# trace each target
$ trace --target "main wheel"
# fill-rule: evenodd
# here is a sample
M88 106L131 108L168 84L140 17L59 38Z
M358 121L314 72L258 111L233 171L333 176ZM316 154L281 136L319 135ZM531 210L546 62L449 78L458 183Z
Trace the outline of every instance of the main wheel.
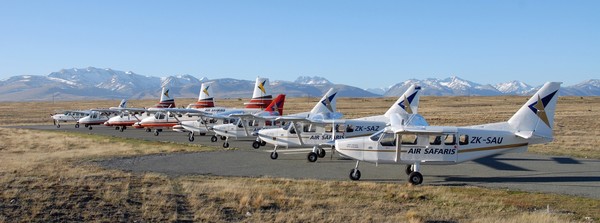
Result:
M159 133L158 129L155 129L154 134L156 136L160 135L159 134Z
M84 124L84 127L88 128L86 127L90 126L88 124Z
M317 154L314 152L310 152L309 154L308 152L307 158L309 162L313 162L317 161Z
M211 138L211 142L215 142L219 139L215 136L212 136Z
M413 172L412 169L412 165L406 165L405 172L408 176L409 175Z
M414 185L418 185L422 183L423 181L423 175L418 172L411 172L408 178L408 182Z
M265 146L266 145L266 141L261 141L260 144L261 146Z
M60 128L60 124L57 124L56 127L59 128Z
M256 141L255 140L252 144L252 147L255 149L259 149L261 145L260 142Z
M128 128L126 126L122 126L121 129L124 130Z
M200 136L205 136L207 134L205 133L199 133Z
M115 129L116 130L120 130L120 126L116 126Z
M76 125L75 123L75 128L79 128L80 125L77 123Z
M220 136L221 141L222 140L226 140L228 138L225 136Z
M189 143L190 142L193 142L195 139L193 134L190 134L188 138Z
M151 129L150 128L146 128L145 131L147 132L151 132Z
M356 169L351 169L349 176L350 179L354 181L359 180L361 176L361 174L360 170Z
M326 151L324 149L320 148L317 150L317 154L319 158L324 158L326 155Z
M87 128L90 130L94 129L93 128L91 125Z
M125 126L121 126L119 129L120 132L122 132L127 128Z
M276 152L272 152L270 156L272 160L273 159L274 160L278 158L278 153Z
M223 148L228 148L229 147L229 143L228 142L224 142L223 144Z

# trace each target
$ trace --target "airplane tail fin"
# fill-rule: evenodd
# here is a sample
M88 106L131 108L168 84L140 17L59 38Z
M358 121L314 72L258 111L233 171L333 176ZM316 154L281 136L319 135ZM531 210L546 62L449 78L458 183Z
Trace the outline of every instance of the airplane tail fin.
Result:
M126 108L127 106L127 100L126 99L122 99L122 100L119 105L118 107L121 108Z
M162 88L162 89L160 101L153 107L160 108L176 108L174 99L170 96L169 91L169 89L165 87Z
M266 108L272 101L272 95L268 94L267 89L267 88L269 84L269 80L270 79L266 78L257 77L252 98L250 102L244 103L246 108Z
M517 136L528 139L540 139L533 142L534 143L542 143L551 141L553 137L552 127L553 127L556 105L558 98L558 91L560 88L561 82L547 82L508 120L508 124L514 129Z
M265 110L265 111L273 113L274 112L278 112L278 115L283 115L284 106L285 98L286 95L284 94L279 94L269 105Z
M323 115L328 116L335 113L336 109L336 100L337 90L333 88L330 88L321 99L310 112L312 116L319 114Z
M419 100L421 87L414 84L413 83L406 91L387 111L385 114L386 117L391 118L393 114L417 114L418 110Z
M214 107L214 99L212 96L212 87L211 89L212 82L206 82L201 84L198 101L193 104L191 104L187 107L194 108L205 108Z

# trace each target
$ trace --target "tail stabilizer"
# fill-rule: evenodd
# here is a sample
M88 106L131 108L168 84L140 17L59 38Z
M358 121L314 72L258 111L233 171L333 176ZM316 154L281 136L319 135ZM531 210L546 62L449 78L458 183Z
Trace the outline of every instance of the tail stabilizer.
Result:
M330 114L335 112L336 110L336 100L337 90L333 88L330 88L324 95L316 104L310 113L313 114Z
M421 87L414 84L409 87L401 97L389 108L385 114L385 117L391 118L393 114L400 114L405 115L416 114L418 113L418 109L420 94Z
M212 92L213 92L212 87L211 89L212 82L206 82L201 84L198 101L195 103L188 106L190 108L205 108L214 107L214 100Z
M277 112L279 116L280 115L284 115L283 114L285 99L286 94L279 94L269 105L265 110L266 111L272 113Z
M170 96L169 91L169 89L165 87L163 87L161 93L161 97L159 103L154 106L154 107L159 108L174 108L176 107L174 99Z
M127 100L126 99L122 99L122 100L119 105L118 107L121 108L127 108Z
M266 108L272 101L272 95L269 94L267 90L269 84L269 80L270 79L266 78L257 77L255 84L255 85L252 98L250 102L244 103L246 108Z
M558 96L558 91L560 88L561 82L547 82L508 120L508 124L514 129L517 136L528 139L535 138L543 139L539 143L551 141L553 137L552 129L554 122L554 118Z

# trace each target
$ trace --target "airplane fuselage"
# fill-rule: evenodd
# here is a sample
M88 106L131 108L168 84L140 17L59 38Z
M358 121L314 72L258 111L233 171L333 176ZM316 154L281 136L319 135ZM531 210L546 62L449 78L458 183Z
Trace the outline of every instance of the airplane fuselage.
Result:
M364 119L341 120L337 123L334 122L329 124L302 122L291 122L283 128L267 129L259 130L258 135L260 139L270 144L290 148L303 148L317 146L334 140L369 135L385 128L386 122L379 120L370 120L362 118Z
M442 127L438 133L403 133L383 132L371 136L336 141L336 150L348 157L361 161L382 164L413 164L417 162L424 164L456 164L500 153L517 152L526 152L530 141L515 135L508 125L497 125L498 129L487 129L483 126L465 127Z

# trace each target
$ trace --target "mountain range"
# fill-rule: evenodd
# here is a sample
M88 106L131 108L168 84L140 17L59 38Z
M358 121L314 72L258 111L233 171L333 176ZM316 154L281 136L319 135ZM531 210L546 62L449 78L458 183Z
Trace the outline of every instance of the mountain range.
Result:
M0 81L0 101L39 101L62 100L99 99L143 99L159 97L161 85L169 86L171 94L178 98L197 98L201 82L211 81L214 94L219 98L245 98L252 94L254 84L254 80L242 80L229 78L209 79L205 77L197 78L191 75L183 75L163 77L156 77L121 71L89 67L81 69L77 68L65 69L45 75L25 75L15 76ZM319 97L331 87L336 87L342 97L373 97L384 96L395 97L400 96L412 83L423 87L423 95L480 95L484 96L505 95L530 95L539 88L518 81L514 81L492 85L488 84L484 85L465 80L455 76L444 79L429 78L424 80L410 79L385 88L369 89L362 89L358 87L333 83L322 77L301 76L294 81L270 80L270 91L273 95L284 93L289 97ZM560 95L595 96L600 95L600 79L591 79L575 85L561 88Z

